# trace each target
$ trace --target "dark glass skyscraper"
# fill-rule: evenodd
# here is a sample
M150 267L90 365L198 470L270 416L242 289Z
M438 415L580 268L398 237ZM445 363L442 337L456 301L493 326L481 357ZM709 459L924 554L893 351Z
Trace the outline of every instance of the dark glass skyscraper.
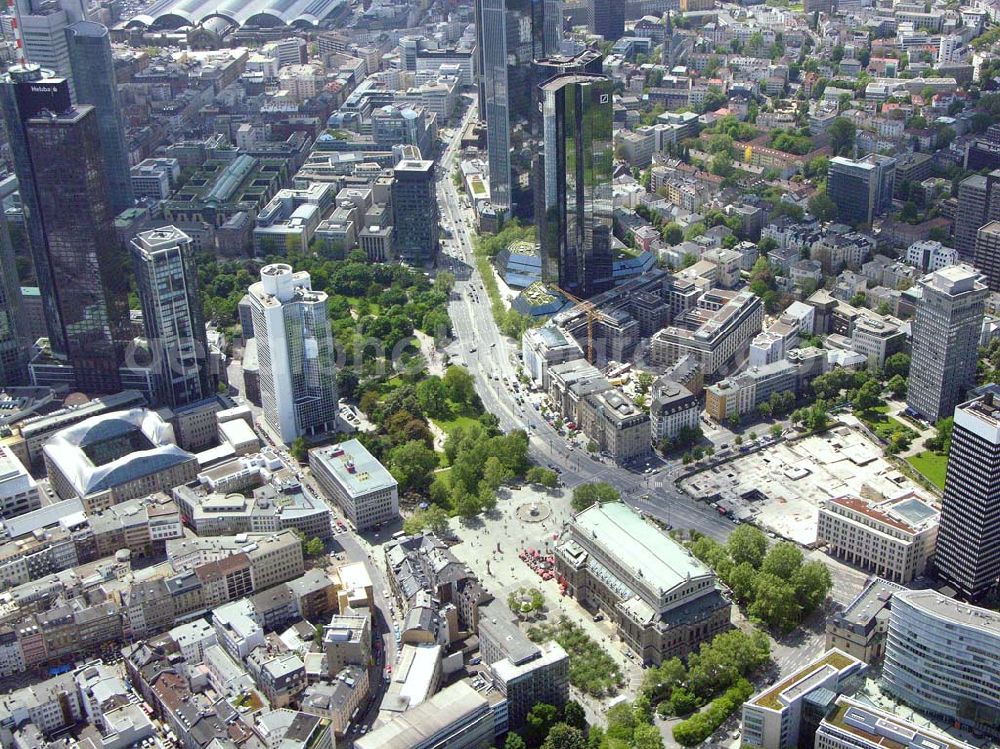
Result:
M604 75L568 75L551 79L541 86L544 160L541 185L544 195L544 214L536 217L541 247L543 280L585 299L612 286L613 168L613 134L612 81Z
M40 216L44 229L53 288L57 298L68 360L74 366L77 387L86 392L117 392L120 388L119 367L122 362L122 345L128 339L127 260L115 234L95 109L90 106L77 106L61 112L42 111L24 122L28 146L33 164Z
M616 41L624 35L625 5L621 0L593 0L593 27L594 33L601 35L606 41Z
M78 104L90 105L95 108L111 207L114 215L132 207L134 203L127 148L108 29L101 24L88 21L81 21L70 26L66 31L73 86Z
M12 246L5 216L0 209L0 387L27 384L28 344L22 308L20 290ZM16 189L16 181L12 176L0 181L0 201Z
M417 266L433 260L437 253L439 245L439 220L435 190L435 172L433 160L404 159L394 167L394 179L391 192L395 237L394 245L401 259Z
M486 123L491 201L498 210L529 219L534 206L531 197L531 167L533 156L530 137L533 78L532 62L557 54L561 36L561 9L558 0L476 0L475 4L480 80L480 113Z

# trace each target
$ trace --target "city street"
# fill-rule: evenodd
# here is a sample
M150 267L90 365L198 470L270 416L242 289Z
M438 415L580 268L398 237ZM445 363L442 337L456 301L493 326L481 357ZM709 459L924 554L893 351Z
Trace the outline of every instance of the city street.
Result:
M469 109L451 144L444 151L437 174L442 223L453 231L453 240L444 242L444 250L468 273L459 273L449 310L456 339L448 349L453 359L459 358L474 376L479 394L487 410L495 414L504 430L523 429L529 433L531 458L541 465L560 467L566 487L593 481L604 481L616 487L627 504L677 528L691 528L720 540L725 539L735 526L707 505L696 502L675 488L672 481L659 473L643 474L600 462L583 451L570 449L565 440L533 409L517 405L512 392L503 385L503 379L516 380L516 354L518 343L501 335L493 318L490 304L474 262L471 226L475 224L475 216L452 181L452 173L457 165L460 137L466 125L477 113L474 103ZM468 292L476 289L479 302L474 304Z

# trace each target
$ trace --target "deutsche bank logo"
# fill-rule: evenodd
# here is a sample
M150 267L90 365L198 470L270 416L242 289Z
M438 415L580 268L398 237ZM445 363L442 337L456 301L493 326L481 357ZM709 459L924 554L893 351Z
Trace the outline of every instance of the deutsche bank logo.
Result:
M600 97L600 102L601 104L605 104L609 103L609 98L610 98L608 94L601 94Z

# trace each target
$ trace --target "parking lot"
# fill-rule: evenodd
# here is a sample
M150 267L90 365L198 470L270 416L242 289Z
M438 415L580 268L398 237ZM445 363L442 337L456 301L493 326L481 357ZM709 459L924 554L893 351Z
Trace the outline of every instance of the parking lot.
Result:
M912 490L924 495L923 491L883 457L881 448L859 432L841 425L824 434L780 443L697 474L681 482L682 488L692 496L717 505L741 521L754 523L770 533L807 546L815 545L819 507L827 500L846 494L860 495L863 485L888 497Z

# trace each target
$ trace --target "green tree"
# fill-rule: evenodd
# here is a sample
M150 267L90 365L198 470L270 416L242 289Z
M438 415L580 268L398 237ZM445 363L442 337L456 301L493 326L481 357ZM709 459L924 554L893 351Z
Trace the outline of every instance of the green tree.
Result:
M727 550L732 561L737 565L748 563L755 569L760 567L767 550L767 539L763 532L753 526L744 524L736 528L730 535L727 541Z
M773 575L784 581L790 581L801 566L803 559L801 550L791 542L783 541L773 546L766 554L761 565L761 572Z
M746 603L752 601L755 594L755 586L758 573L754 566L747 562L742 562L733 568L726 579L726 582L732 591L736 599L742 603Z
M542 749L588 749L588 743L586 738L581 730L575 727L570 726L565 723L560 722L552 726L545 740L542 744Z
M573 727L584 731L587 727L587 723L584 709L580 703L570 699L563 708L563 722Z
M825 599L832 588L832 581L829 569L822 561L813 560L803 564L796 572L791 580L796 593L797 600L806 615L816 609Z
M453 365L448 367L443 378L443 382L448 398L458 404L471 404L475 395L474 380L467 370L458 366Z
M676 245L682 242L684 238L683 231L677 223L673 222L668 222L662 226L662 237L665 243L672 246Z
M894 397L899 398L905 397L908 386L907 380L898 374L890 378L887 384L887 387Z
M830 144L834 155L840 155L849 150L854 144L856 133L856 127L851 121L843 117L836 117L830 125L827 131L830 138Z
M353 368L345 367L337 371L336 383L340 397L350 400L354 399L357 394L359 379L357 372Z
M785 632L791 631L800 619L801 607L797 600L795 588L783 578L767 572L760 574L756 580L754 599L748 611L751 618L767 625Z
M503 749L527 749L527 745L522 737L518 734L512 731L506 735Z
M525 480L529 483L538 484L546 488L555 488L558 484L558 475L552 470L538 466L533 466L525 473Z
M540 746L552 728L558 720L558 709L552 705L545 703L536 703L530 710L526 718L524 733L527 743L534 746Z
M415 394L419 405L427 415L436 418L446 418L451 415L447 397L447 388L440 377L432 375L424 378L416 385Z
M617 501L621 498L618 490L606 482L582 483L573 489L572 506L575 511L582 511L596 502L608 502Z
M827 194L825 191L818 191L808 202L808 210L813 216L822 221L826 221L833 220L837 214L837 206Z
M411 440L392 449L389 454L388 468L390 472L397 481L401 492L423 492L428 488L433 478L433 472L438 466L438 455L421 440Z
M322 556L325 551L325 547L323 541L317 537L313 537L306 543L304 551L309 558L316 558Z
M478 496L467 491L463 486L456 484L452 490L451 500L457 514L463 519L468 520L478 515L481 510L481 504Z
M862 385L858 390L852 402L852 406L855 411L864 414L879 406L882 402L881 395L881 387L878 381L874 380L869 380Z
M905 378L908 377L910 365L910 355L901 352L892 355L886 358L883 370L886 377L891 378L897 374Z
M773 438L778 439L782 434L782 428L781 424L775 424L770 427L770 433Z
M669 702L671 711L674 715L683 716L692 712L700 706L700 700L693 693L682 687L677 687L671 694Z
M512 478L510 470L495 456L490 456L485 463L483 471L483 483L493 492L500 488L504 483Z
M304 437L300 436L293 440L289 448L289 453L297 462L306 462L308 455L308 445Z

